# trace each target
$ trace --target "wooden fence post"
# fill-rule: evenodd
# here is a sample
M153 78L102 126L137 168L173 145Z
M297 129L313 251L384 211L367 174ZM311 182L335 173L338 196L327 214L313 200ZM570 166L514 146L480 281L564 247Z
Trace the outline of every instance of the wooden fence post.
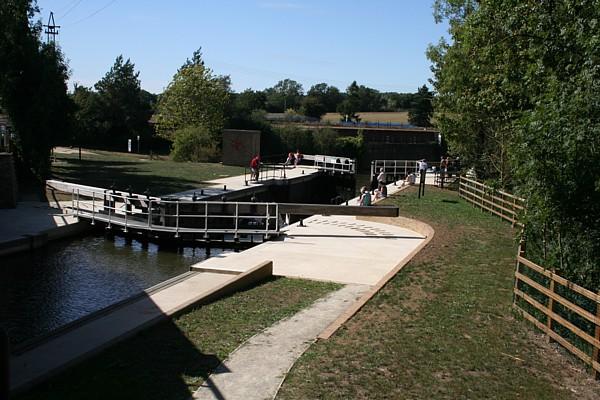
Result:
M600 348L596 346L594 346L593 351L593 356L592 360L600 363ZM600 325L596 325L595 330L595 339L599 341L600 341ZM596 315L599 319L600 317L600 303L596 302ZM595 379L600 380L600 371L594 369L594 373ZM600 292L597 293L600 294Z
M552 330L552 317L551 315L553 311L554 299L550 296L548 296L548 303L547 308L548 310L546 326L548 327L549 332L553 331ZM552 294L554 294L555 288L555 282L553 278L550 278L550 285L549 290L550 290ZM547 344L552 342L552 340L550 334L547 334L546 339ZM554 269L552 272L554 273Z

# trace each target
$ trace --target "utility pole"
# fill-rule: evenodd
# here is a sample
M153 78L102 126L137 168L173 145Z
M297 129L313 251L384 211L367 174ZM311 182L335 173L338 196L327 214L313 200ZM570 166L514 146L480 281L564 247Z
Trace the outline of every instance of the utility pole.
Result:
M48 24L42 26L47 29L43 32L47 34L47 43L55 43L56 36L59 34L58 28L60 28L60 26L55 25L55 22L53 12L50 12L50 15L48 20ZM52 39L50 38L52 35Z

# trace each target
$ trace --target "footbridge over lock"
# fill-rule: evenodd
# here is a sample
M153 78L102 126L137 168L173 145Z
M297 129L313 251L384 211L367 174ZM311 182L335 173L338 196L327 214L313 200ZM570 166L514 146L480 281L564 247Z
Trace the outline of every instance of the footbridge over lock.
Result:
M233 201L224 199L222 192L226 190L228 198L236 198L236 192L247 192L246 182L238 189L234 188L227 191L227 184L223 184L224 188L208 188L160 197L89 186L54 180L48 180L46 185L53 194L61 193L63 199L70 199L61 202L62 208L79 219L88 221L92 224L102 224L108 229L117 229L127 233L135 233L151 239L159 239L163 238L195 241L199 240L210 241L259 242L281 235L281 227L286 226L291 216L330 215L381 216L388 217L398 216L398 208L393 206L366 207L362 206L293 203L254 201ZM273 182L263 181L262 190L269 190L269 185L278 183L283 178L272 178ZM332 171L337 170L340 164L333 160ZM235 177L239 183L241 177Z

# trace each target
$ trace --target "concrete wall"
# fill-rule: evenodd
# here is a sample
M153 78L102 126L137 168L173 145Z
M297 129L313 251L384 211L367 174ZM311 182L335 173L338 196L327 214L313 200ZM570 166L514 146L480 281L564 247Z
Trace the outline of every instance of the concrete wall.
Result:
M11 153L0 153L0 208L12 208L16 207L17 199L17 182L15 169L14 165L13 156Z
M249 166L250 161L254 156L260 152L260 131L256 130L224 130L222 135L223 141L223 155L222 159L224 165Z

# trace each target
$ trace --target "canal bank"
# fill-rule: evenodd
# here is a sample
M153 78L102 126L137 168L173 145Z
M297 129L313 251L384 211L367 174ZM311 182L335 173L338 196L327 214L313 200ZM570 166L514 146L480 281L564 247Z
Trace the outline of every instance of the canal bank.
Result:
M388 229L382 224L371 222L358 222L350 217L346 218L319 216L315 216L306 220L305 226L295 225L285 232L286 237L281 240L263 244L266 254L277 255L277 275L340 282L351 284L374 285L393 270L398 260L402 260L422 244L426 237L410 230L402 229ZM61 342L62 335L56 339L54 348L48 342L43 345L54 349L44 356L40 348L29 350L27 357L20 355L12 361L13 376L19 376L18 380L13 379L13 388L22 388L94 353L94 350L81 346L69 347L67 357L58 357L64 350L65 342ZM93 329L82 328L77 336L84 342L87 336L95 337L99 330L103 332L106 328L111 332L95 345L95 349L101 349L143 327L148 326L143 318L134 318L123 310L126 317L101 324ZM196 271L201 274L234 275L245 275L260 254L244 252L244 258L218 257L225 263L201 264L195 266ZM190 292L196 294L200 291L186 284L190 277L169 288L178 292ZM144 314L148 309L144 307L137 307L133 301L128 307L133 313ZM52 367L38 369L47 359L52 359ZM155 301L151 300L146 306L162 309ZM390 185L388 192L392 193L398 187ZM267 247L279 244L279 248ZM407 242L399 246L401 241ZM212 285L220 285L212 281ZM290 240L286 242L287 234ZM295 227L301 231L294 231Z
M43 246L49 241L76 235L86 232L90 229L89 224L80 221L73 215L67 213L56 204L44 202L36 202L27 201L19 202L15 208L5 209L0 209L0 253L0 257L19 252L32 250Z

